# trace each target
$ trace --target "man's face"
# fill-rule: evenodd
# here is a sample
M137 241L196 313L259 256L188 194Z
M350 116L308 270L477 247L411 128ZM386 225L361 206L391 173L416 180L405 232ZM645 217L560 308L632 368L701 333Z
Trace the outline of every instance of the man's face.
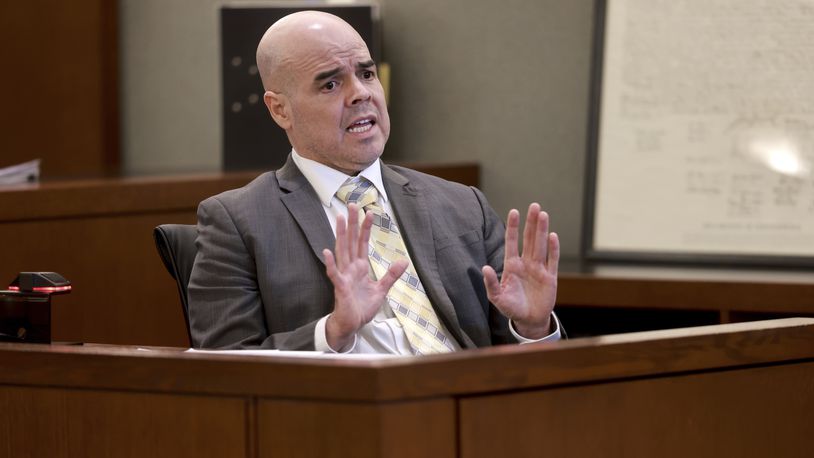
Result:
M290 78L285 94L288 104L289 122L286 130L293 147L303 156L349 174L353 174L367 167L381 155L389 135L390 124L382 86L378 78L377 69L363 41L351 30L325 28L315 31L315 39L303 42L289 62Z

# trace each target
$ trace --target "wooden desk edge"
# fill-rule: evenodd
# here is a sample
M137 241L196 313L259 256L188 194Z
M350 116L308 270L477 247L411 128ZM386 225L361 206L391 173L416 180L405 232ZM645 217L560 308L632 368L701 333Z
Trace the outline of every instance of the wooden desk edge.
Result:
M201 200L229 189L240 188L266 171L222 172L135 177L116 177L58 181L0 187L0 208L4 209L0 222L22 221L109 214L121 214L195 209ZM475 186L479 184L480 167L475 163L453 163L449 164L404 164L404 166L449 180Z
M596 273L559 270L558 303L565 306L660 309L710 311L731 311L788 314L811 316L814 312L814 273L795 270L776 269L772 270L676 269L654 268L652 273L630 272L625 270Z
M0 384L230 395L368 401L427 398L466 394L482 394L502 391L641 377L776 364L814 359L814 319L787 319L600 337L526 346L504 346L415 359L355 360L275 359L257 356L190 354L175 350L146 351L112 346L49 346L0 344Z

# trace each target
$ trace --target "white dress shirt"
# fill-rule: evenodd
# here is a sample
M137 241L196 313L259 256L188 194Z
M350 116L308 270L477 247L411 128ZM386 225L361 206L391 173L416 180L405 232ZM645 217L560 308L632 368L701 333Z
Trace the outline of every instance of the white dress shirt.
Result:
M406 355L414 354L408 340L407 336L395 314L385 302L371 321L363 326L356 334L353 344L337 351L345 353L382 353ZM346 219L348 215L346 204L336 197L336 193L350 176L318 162L304 158L292 150L293 161L317 193L335 236L337 216L342 214ZM379 195L377 202L392 219L398 224L388 200L381 176L381 167L378 158L373 164L359 173L376 187ZM316 351L337 352L328 345L325 328L327 315L318 321L315 330L315 347ZM539 340L526 339L518 334L510 322L510 329L513 335L522 343L556 340L560 339L560 326L558 320L554 317L556 329L553 333ZM445 327L444 332L449 336L458 350L458 345Z

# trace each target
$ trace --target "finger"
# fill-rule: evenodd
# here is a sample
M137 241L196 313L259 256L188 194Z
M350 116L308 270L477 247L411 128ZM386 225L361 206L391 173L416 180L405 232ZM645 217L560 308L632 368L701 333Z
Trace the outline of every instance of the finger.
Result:
M545 212L539 212L537 219L537 227L535 235L535 248L532 254L532 260L539 262L545 263L547 258L549 239L549 215Z
M504 263L509 259L518 256L518 238L519 216L519 212L515 209L511 209L508 215L507 220L504 248L505 247Z
M325 260L326 270L327 275L334 285L336 285L338 280L338 272L335 259L332 252L328 249L324 249L322 252Z
M535 252L536 242L535 237L538 226L538 216L540 213L540 206L536 203L529 204L529 206L524 227L523 240L523 257L527 258L531 258Z
M357 204L352 203L348 205L348 226L347 241L348 259L350 263L358 257L358 248L357 250L359 233L359 209Z
M365 215L362 224L356 249L357 253L356 256L359 258L368 257L368 250L369 240L372 228L373 216L372 212L368 211Z
M404 273L408 266L408 261L401 259L392 263L391 263L388 269L378 282L379 287L386 293L393 285Z
M336 259L336 264L338 269L343 269L348 264L347 247L347 226L345 218L343 215L337 215L336 224L336 236L335 249L334 251Z
M552 232L549 237L548 243L549 247L549 253L547 263L547 269L551 274L556 276L558 272L558 264L560 257L560 245L559 241L558 234Z
M484 284L487 292L487 296L492 304L496 303L498 298L500 294L500 285L495 271L492 267L487 265L482 268L482 272L484 280Z

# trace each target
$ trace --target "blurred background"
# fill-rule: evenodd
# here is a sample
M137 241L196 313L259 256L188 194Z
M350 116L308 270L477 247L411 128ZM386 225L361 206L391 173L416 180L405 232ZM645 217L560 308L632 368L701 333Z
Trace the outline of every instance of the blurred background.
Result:
M390 111L393 130L383 158L391 162L428 163L477 162L480 166L482 188L499 214L538 200L551 214L566 256L579 255L588 118L594 0L383 0L377 3L380 60L390 65ZM4 66L0 79L6 101L0 122L0 167L42 157L42 179L107 175L147 175L219 171L223 169L224 121L224 102L220 12L222 7L335 6L349 2L243 2L216 0L40 0L32 2L4 2L0 7L0 35ZM268 117L268 131L278 129ZM288 151L268 151L269 155L284 154ZM240 63L247 69L253 62Z

